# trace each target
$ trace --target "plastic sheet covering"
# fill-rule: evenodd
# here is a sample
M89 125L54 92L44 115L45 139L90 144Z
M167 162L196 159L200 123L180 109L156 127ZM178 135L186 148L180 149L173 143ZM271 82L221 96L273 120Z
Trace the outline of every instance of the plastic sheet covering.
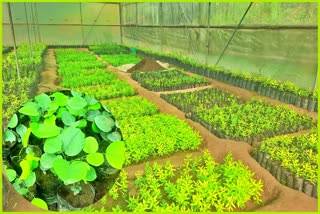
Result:
M123 21L123 42L135 46L139 46L170 53L177 53L197 60L201 62L215 65L220 55L221 59L218 64L235 71L240 70L244 72L256 73L282 81L289 80L301 87L313 89L315 85L317 72L317 42L318 38L317 31L317 3L293 3L289 2L253 3L242 23L223 55L221 55L231 36L250 3L233 2L229 3L213 2L209 3L130 3L122 5L123 11L122 15ZM158 15L160 19L154 18Z

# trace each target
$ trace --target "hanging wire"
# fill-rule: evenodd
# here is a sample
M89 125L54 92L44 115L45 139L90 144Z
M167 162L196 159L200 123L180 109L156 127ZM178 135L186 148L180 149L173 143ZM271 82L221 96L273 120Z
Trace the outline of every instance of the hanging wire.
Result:
M106 4L104 2L103 6L100 11L98 15L94 21L94 23L92 24L90 29L87 34L83 43L84 44L85 44L88 38L88 37L90 34L93 28L96 24L96 23L100 16Z
M27 30L28 37L29 47L30 53L30 57L33 58L33 53L31 41L30 34L29 26L28 15L27 10L26 3L24 3L25 13L26 18Z
M8 3L8 10L9 16L11 27L13 41L14 45L13 44L14 48L15 58L16 64L17 78L20 79L20 73L18 60L17 53L16 41L14 28L13 23L11 10L11 6L9 2Z
M221 59L229 45L236 33L242 23L242 22L247 14L253 3L254 2L250 2L249 6L248 7L242 17L237 26L233 32L233 33L230 38L222 52L217 61L215 64L216 67L217 65Z

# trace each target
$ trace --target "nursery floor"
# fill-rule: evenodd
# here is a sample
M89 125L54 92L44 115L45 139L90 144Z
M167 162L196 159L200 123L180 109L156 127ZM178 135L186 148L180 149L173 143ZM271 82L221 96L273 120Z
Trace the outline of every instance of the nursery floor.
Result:
M261 179L264 186L262 196L263 205L259 206L252 203L248 203L244 211L265 211L269 212L274 211L303 211L314 212L318 210L317 206L318 202L316 198L312 198L301 192L292 189L280 184L270 173L259 165L249 154L253 149L249 144L242 142L218 138L198 123L186 118L184 113L160 98L160 93L174 93L172 92L153 92L141 87L139 83L131 79L130 73L121 72L112 66L108 66L107 70L113 70L119 78L126 81L132 85L139 96L143 97L158 105L161 112L167 114L173 114L186 121L190 126L199 131L204 140L200 149L193 152L178 152L167 157L149 159L150 164L155 161L160 163L164 163L169 159L174 166L182 164L186 154L191 154L195 156L201 155L203 149L208 149L217 162L221 162L228 152L232 152L233 156L236 160L240 160L252 170L255 174L255 179ZM246 100L255 96L266 101L271 104L279 104L284 105L300 113L305 113L312 118L317 119L317 113L308 111L268 98L257 95L256 93L214 80L208 78L211 86L200 87L196 89L180 90L178 91L191 91L203 88L213 87L236 94ZM40 211L40 209L31 205L28 201L23 198L17 193L6 179L3 179L3 211ZM57 85L59 81L56 70L56 64L52 49L49 49L45 58L46 64L46 70L42 73L38 93L59 89ZM130 166L124 168L128 173L128 177L131 181L129 187L133 185L134 175L138 172L144 170L146 162ZM107 196L107 203L109 209L115 205L111 203L112 199ZM95 207L101 207L100 201L92 206Z

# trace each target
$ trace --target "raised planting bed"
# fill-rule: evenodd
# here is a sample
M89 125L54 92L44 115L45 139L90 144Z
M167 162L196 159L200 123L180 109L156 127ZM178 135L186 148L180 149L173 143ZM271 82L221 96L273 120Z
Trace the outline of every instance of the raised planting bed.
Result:
M96 61L96 57L91 54L87 52L82 52L78 51L75 49L68 48L66 49L55 49L57 63L65 62L69 62L88 61Z
M204 126L211 132L220 138L224 138L244 141L250 143L257 142L269 137L272 137L277 135L291 133L310 128L315 124L314 120L304 115L302 116L298 114L294 111L282 106L272 106L260 100L253 99L244 104L232 103L228 106L221 106L216 105L209 109L202 107L197 107L191 114L191 119L202 124Z
M105 205L105 211L117 211L124 212L128 211L139 212L183 212L181 211L204 212L215 211L220 212L227 211L242 210L248 206L249 200L252 206L258 206L261 202L261 194L263 190L263 185L261 181L254 178L254 173L249 170L241 161L234 161L231 152L224 158L224 162L220 164L216 162L209 152L205 150L202 155L198 157L186 156L183 164L175 169L169 160L164 164L160 164L156 162L152 165L146 164L144 171L136 174L134 183L128 179L126 170L122 170L114 186L110 189L109 194L114 202L108 204L116 204L116 206ZM93 211L90 207L88 210Z
M278 181L287 186L294 189L305 192L307 194L313 197L318 197L317 184L318 186L318 136L316 130L313 133L303 134L296 136L291 136L285 135L267 139L263 141L261 145L255 149L252 155L259 163L263 167L269 171Z
M136 56L137 55L131 54L112 54L110 55L100 55L100 57L106 61L111 65L116 67L127 64L136 64L141 61L141 58Z
M127 48L120 46L116 44L108 44L106 45L93 45L89 46L89 50L93 52L94 54L101 55L107 55L122 54L126 54L130 52L127 49Z
M156 114L151 116L133 117L124 119L119 121L122 133L125 140L126 148L126 156L125 165L128 165L142 161L149 157L155 157L168 155L181 150L194 150L198 149L201 143L202 139L198 131L193 130L184 120L179 119L175 116L172 115Z
M191 88L208 85L208 81L199 76L193 76L187 75L184 71L180 70L168 70L164 71L141 72L137 71L131 75L132 78L140 83L142 87L143 87L149 90L156 91L167 91L184 89Z
M128 118L133 118L141 116L148 116L153 115L159 113L159 110L158 106L144 98L140 97L134 97L123 98L118 100L105 100L99 101L104 105L113 113L114 117L118 120L120 120Z
M223 67L219 66L206 65L184 56L170 53L156 52L151 50L140 48L136 48L137 54L142 56L153 57L165 62L173 64L179 67L197 74L202 75L243 88L253 91L255 91L262 95L270 97L308 110L318 112L318 100L317 91L313 91L297 87L296 85L289 81L281 82L282 81L273 80L264 76L255 74L251 74L245 71L237 72L239 71L231 71ZM130 47L122 46L128 49Z
M61 81L60 86L67 88L76 88L86 86L96 85L111 84L114 82L120 81L119 80L115 75L113 72L104 70L102 69L82 70L72 69L71 70L67 69L59 69L59 74L62 78L62 83Z
M198 107L212 108L214 105L223 106L227 106L234 102L239 103L241 102L240 98L230 93L227 93L215 88L207 88L209 89L205 89L192 92L177 93L167 94L160 94L160 97L178 108L182 111L186 113L192 112L194 110Z
M78 210L91 204L101 198L95 193L107 190L93 187L102 184L107 184L111 187L124 162L124 153L125 149L120 130L112 114L95 99L79 92L71 91L60 91L38 95L23 105L10 120L4 134L3 157L6 174L16 191L32 203L44 209L63 211Z
M101 85L89 86L74 88L75 89L91 96L94 97L99 100L107 99L116 98L127 96L131 96L135 95L135 91L133 87L131 85L124 81L118 79L114 79L111 83Z

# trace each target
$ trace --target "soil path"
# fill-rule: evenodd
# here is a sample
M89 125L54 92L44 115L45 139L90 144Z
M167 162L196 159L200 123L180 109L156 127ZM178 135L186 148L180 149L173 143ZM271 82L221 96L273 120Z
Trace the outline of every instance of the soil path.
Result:
M40 73L40 82L38 85L38 89L37 94L45 93L51 91L64 89L58 86L58 85L62 78L58 76L57 71L57 66L54 51L54 49L48 49L46 54L44 58L44 65L45 63L44 71Z

